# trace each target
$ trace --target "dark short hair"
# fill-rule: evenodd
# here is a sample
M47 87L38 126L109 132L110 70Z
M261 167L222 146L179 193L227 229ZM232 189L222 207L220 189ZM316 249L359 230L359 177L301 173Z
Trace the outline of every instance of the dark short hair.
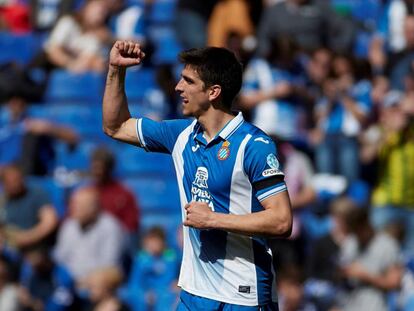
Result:
M221 86L222 93L222 105L227 108L230 108L236 96L241 88L243 71L241 63L237 59L233 52L229 51L228 49L216 47L208 47L204 48L192 49L184 51L179 54L179 59L181 63L194 67L201 79L204 83L206 88L216 84Z
M363 208L358 208L349 213L346 217L346 224L348 228L348 229L351 233L355 233L362 228L371 226L370 225L369 214L367 209Z
M115 158L112 152L106 148L101 146L99 147L98 147L92 152L91 159L93 162L96 161L103 162L109 171L112 171L115 165Z
M154 237L158 238L163 241L167 240L166 239L166 236L165 231L162 227L158 226L155 226L148 229L145 235L147 237Z

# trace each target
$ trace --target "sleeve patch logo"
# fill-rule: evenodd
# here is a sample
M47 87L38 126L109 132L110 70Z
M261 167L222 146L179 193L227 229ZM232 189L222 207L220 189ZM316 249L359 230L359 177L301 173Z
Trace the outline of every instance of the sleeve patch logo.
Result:
M276 157L273 153L272 153L267 156L267 164L268 164L270 168L278 170L279 168L279 163Z
M283 175L283 174L279 168L280 165L279 162L274 154L269 154L267 157L267 163L270 168L263 171L262 176L267 177L277 175Z

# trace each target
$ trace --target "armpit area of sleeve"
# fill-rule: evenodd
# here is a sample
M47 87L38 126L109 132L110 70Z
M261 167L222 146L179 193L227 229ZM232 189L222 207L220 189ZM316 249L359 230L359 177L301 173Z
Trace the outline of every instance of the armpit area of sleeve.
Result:
M136 133L140 146L146 150L147 150L147 148L144 137L142 127L143 118L138 118L140 119L136 119Z
M280 182L279 182L267 187L260 189L256 189L256 197L260 202L272 196L287 190L287 187L284 181Z

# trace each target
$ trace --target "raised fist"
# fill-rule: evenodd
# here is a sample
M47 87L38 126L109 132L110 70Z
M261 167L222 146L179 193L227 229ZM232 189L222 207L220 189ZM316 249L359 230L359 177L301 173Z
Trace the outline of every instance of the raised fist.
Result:
M113 66L124 67L128 67L138 65L142 62L145 56L145 52L142 52L139 44L131 41L116 41L113 46L110 52L109 64Z

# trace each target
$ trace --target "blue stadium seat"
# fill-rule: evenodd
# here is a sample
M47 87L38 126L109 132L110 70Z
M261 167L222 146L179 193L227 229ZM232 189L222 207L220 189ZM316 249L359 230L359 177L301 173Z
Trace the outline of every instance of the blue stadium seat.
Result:
M69 170L77 170L85 172L89 170L90 162L90 157L92 152L98 145L97 143L90 141L81 141L72 151L67 144L59 142L55 144L56 160L56 167L63 167Z
M174 178L175 174L171 157L169 155L157 153L151 153L147 152L141 148L134 147L134 146L125 145L121 148L118 148L118 152L116 152L117 164L116 171L120 176L141 175L159 175Z
M48 177L28 176L27 181L29 185L42 189L44 192L48 193L49 197L53 204L55 208L60 219L64 218L66 211L66 196L65 189L56 183L52 177Z
M144 97L146 92L150 89L158 88L155 77L155 73L153 69L145 68L140 68L137 70L129 70L126 76L125 85L126 94L129 100L132 101L140 100Z
M151 11L148 17L149 22L153 24L171 24L174 22L175 16L176 1L170 0L159 0L157 1L153 1Z
M143 214L147 213L154 214L163 214L169 211L179 211L180 206L179 201L179 196L177 183L175 177L165 178L158 176L148 177L131 177L123 180L125 184L136 196L141 208Z
M43 118L59 124L69 126L76 130L82 137L96 137L103 136L102 127L102 110L101 105L91 105L76 103L63 103L59 105L35 105L29 107L29 113L30 117Z
M55 70L51 75L47 90L45 96L46 101L51 102L57 101L58 102L66 102L81 101L89 103L100 102L102 99L104 87L104 80L105 78L103 74L90 72L80 74L76 74L63 70Z
M151 27L149 31L149 35L151 39L155 46L155 52L153 56L153 62L156 64L173 64L177 63L177 57L178 53L182 50L182 48L177 39L174 30L170 27Z
M44 41L44 36L36 34L27 34L17 35L6 32L0 32L0 64L3 63L12 62L10 61L17 62L23 64L27 64L31 60L41 51L42 45Z

